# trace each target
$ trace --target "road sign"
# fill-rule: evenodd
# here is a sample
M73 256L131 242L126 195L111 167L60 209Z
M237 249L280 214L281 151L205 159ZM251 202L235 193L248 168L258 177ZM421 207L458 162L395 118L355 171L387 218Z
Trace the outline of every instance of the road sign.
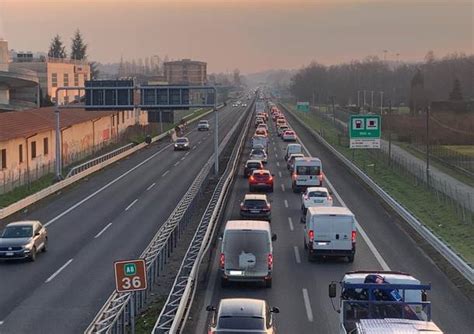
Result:
M310 108L309 106L309 102L297 102L297 111L309 112Z
M147 289L146 265L144 259L136 259L138 260L133 260L117 261L114 263L115 273L116 291L120 293L121 292L130 292L143 290Z
M350 148L380 148L381 128L381 117L378 115L351 115L349 123Z

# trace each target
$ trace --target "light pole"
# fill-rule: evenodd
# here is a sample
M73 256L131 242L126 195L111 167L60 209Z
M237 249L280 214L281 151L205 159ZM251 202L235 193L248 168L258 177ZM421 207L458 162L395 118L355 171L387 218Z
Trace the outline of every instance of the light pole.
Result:
M391 124L392 118L391 120L392 106L392 102L393 101L389 100L389 107L388 114L389 112L388 130L388 161L389 167L391 164L391 143L392 139L391 134Z
M61 153L61 140L60 135L61 137L60 126L60 121L59 98L59 92L60 88L57 88L55 94L55 122L56 120L55 139L56 147L55 151L56 159L56 181L58 181L62 180L62 163L61 158L62 160Z
M429 152L430 148L429 131L429 124L430 110L430 106L427 106L426 111L426 175L427 185L429 188L430 184L430 156Z
M358 90L357 93L357 105L359 109L360 107L360 90Z
M380 105L380 113L382 116L383 112L383 96L384 92L382 91L380 91L380 98L381 96Z
M217 89L218 88L214 87L214 107L215 121L214 146L215 162L214 166L216 178L218 176L219 172L219 161L218 140L218 127L219 129L218 120L217 99Z
M332 96L332 104L333 120L333 124L335 124L335 96Z
M371 94L371 112L373 112L374 104L374 92L372 89Z
M365 109L366 103L366 90L363 90L363 110Z

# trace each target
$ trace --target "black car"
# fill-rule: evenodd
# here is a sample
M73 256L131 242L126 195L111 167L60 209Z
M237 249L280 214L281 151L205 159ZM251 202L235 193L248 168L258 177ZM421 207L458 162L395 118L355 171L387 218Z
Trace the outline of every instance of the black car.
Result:
M260 170L264 169L263 164L261 160L247 160L247 161L244 165L244 177L248 178L251 175L254 170Z
M241 218L256 219L262 219L271 222L271 206L265 194L246 194L243 201L241 202L240 209L240 214Z

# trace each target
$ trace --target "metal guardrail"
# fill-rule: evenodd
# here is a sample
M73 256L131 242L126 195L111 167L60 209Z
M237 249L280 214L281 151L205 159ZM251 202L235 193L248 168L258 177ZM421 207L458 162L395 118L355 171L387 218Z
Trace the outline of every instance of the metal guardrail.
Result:
M157 334L168 333L179 333L184 326L189 313L190 307L193 301L200 265L212 239L221 211L237 168L238 160L244 144L250 124L252 113L249 113L239 143L233 151L226 169L222 175L214 191L210 201L203 215L196 232L184 257L170 293L151 333ZM249 110L254 106L251 102Z
M74 167L70 170L66 176L66 178L70 178L69 177L77 174L91 167L109 159L127 150L135 145L134 143L130 143L126 145L125 145L114 150L106 153L100 156L93 159L87 161Z
M411 213L379 186L367 175L342 154L333 147L320 135L306 124L292 111L282 104L279 105L289 113L292 114L299 124L304 127L341 161L355 174L361 179L381 198L400 216L407 222L434 248L457 270L472 284L474 284L474 268L459 255L446 243L433 233L428 227L423 224Z
M143 291L128 293L121 293L113 292L104 305L87 328L84 333L127 333L127 326L133 321L131 314L137 314L144 306L147 299L150 294L153 287L165 265L173 249L177 246L177 242L188 223L194 207L196 204L205 182L210 173L214 160L214 155L212 155L195 179L194 181L167 220L160 228L146 249L139 258L145 259L147 269L148 289ZM238 128L242 116L222 141L219 147L219 152L224 149L232 135ZM133 306L135 312L130 312Z

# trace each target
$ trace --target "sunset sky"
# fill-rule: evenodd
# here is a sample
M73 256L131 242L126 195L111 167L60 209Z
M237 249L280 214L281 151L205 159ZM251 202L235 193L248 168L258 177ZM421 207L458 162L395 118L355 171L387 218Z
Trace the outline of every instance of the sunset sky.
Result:
M397 52L402 60L422 60L428 50L434 50L435 55L441 56L454 51L473 54L474 26L474 2L461 0L432 1L416 0L322 0L318 1L280 0L192 0L184 1L162 0L149 1L117 0L0 0L0 36L8 40L10 48L25 51L47 51L51 39L56 33L63 37L69 51L70 39L75 29L79 28L89 46L88 53L90 59L102 62L118 62L121 56L127 59L156 55L163 57L167 54L170 59L189 58L208 62L208 72L232 71L235 67L246 73L275 68L298 68L314 60L326 64L330 64L362 58L368 55L377 55L382 58L384 49L388 50L387 58L395 60Z

